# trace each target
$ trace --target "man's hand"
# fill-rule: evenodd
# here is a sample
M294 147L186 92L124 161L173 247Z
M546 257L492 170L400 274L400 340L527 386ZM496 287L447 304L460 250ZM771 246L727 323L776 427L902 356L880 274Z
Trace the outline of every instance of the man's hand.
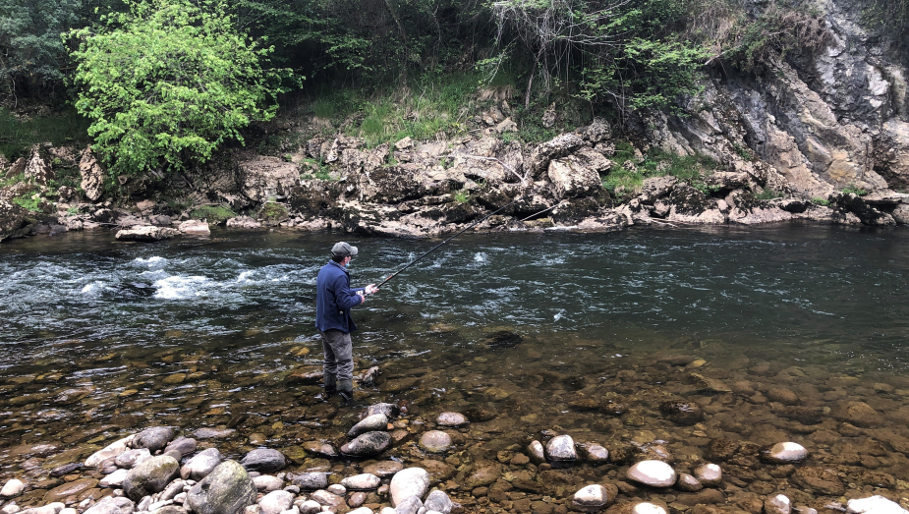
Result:
M370 284L365 287L365 293L368 294L374 294L379 291L378 286L377 288L375 284Z

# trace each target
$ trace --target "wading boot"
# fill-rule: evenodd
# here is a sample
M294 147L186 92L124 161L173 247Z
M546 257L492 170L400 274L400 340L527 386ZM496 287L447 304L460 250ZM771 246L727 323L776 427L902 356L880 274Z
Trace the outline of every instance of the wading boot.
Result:
M353 401L353 385L352 380L348 379L349 380L342 380L338 381L337 390L339 395L345 404Z
M325 373L323 376L323 391L316 396L316 399L320 401L328 401L331 396L337 393L336 375Z

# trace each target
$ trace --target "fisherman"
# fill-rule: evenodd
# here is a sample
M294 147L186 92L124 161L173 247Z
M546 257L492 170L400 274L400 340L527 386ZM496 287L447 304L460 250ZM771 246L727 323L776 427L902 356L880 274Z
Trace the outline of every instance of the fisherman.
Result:
M373 283L363 288L351 288L348 268L351 261L358 253L358 248L345 242L338 242L331 248L331 260L320 269L317 280L316 313L316 327L321 332L324 355L323 370L324 399L337 392L346 403L353 399L353 361L351 332L357 328L351 317L351 308L364 304L368 294L373 294L379 290Z

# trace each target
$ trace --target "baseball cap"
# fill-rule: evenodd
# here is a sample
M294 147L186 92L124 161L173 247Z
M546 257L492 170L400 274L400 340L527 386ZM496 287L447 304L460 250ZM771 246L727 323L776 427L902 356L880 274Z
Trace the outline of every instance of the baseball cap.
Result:
M355 257L358 253L357 247L350 245L345 242L338 242L332 247L331 252L332 256L344 257L348 256Z

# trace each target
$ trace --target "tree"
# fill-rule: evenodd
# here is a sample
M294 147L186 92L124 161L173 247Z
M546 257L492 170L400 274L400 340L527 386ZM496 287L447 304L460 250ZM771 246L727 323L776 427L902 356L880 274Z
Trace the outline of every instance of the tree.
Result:
M94 140L94 147L108 167L111 176L145 174L154 170L169 172L182 169L189 164L205 162L219 145L228 140L244 141L239 131L253 121L271 119L277 109L278 82L281 71L265 68L272 48L262 47L235 28L223 2L214 0L150 0L138 3L130 3L128 12L103 16L100 30L81 29L70 34L80 42L72 54L77 64L74 80L79 89L75 105L79 112L91 120L89 134Z
M541 77L545 93L551 89L552 77L565 77L568 81L577 80L580 85L580 96L594 103L611 99L621 112L638 109L670 107L678 97L696 91L697 70L708 54L698 43L685 40L677 29L682 26L693 2L686 0L491 0L487 4L499 27L497 43L516 60L522 60L529 70L525 93L525 106L529 105L535 77Z
M0 0L0 96L7 96L15 104L20 93L33 94L57 90L63 81L63 64L66 54L59 35L74 26L78 19L78 11L81 6L80 0Z

